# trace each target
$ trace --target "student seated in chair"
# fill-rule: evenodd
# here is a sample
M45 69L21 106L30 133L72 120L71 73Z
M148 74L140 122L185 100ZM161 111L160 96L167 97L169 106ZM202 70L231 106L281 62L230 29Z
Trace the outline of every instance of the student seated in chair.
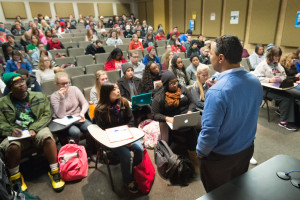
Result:
M38 92L42 92L42 89L40 85L37 81L35 76L34 75L29 73L28 70L22 68L18 70L17 69L16 73L20 74L24 79L26 83L28 91ZM6 96L10 91L9 87L5 87L5 89L3 93L3 96Z
M67 135L70 143L78 143L80 138L81 132L88 135L89 134L87 128L91 123L90 121L85 118L85 114L89 107L89 105L80 89L75 86L70 86L70 80L68 74L64 72L59 72L55 74L54 81L59 90L53 93L50 98L54 113L53 114L53 118L62 118L68 115L76 116L81 118L80 120L72 124L67 130Z
M90 44L86 47L86 53L84 54L88 55L89 54L94 55L98 53L105 53L105 49L103 47L103 42L99 40L96 40L96 41Z
M0 137L5 137L10 136L17 137L21 137L25 130L29 132L30 137L24 139L9 141L8 138L4 139L0 145L0 149L5 153L5 157L12 185L17 184L23 191L28 190L22 175L19 171L20 159L23 152L33 147L42 148L47 159L50 164L51 171L48 174L52 184L53 189L58 192L63 190L65 183L61 178L59 173L56 144L52 134L47 126L52 121L49 100L41 93L28 91L25 79L19 74L12 72L3 74L3 79L7 86L12 91L6 96L0 99L0 121L1 119L0 128L1 132Z
M128 101L121 96L120 91L117 84L114 84L109 82L105 82L102 86L100 92L101 97L99 102L95 109L95 114L94 118L96 123L100 128L104 130L108 128L112 128L118 126L127 125L130 127L134 127L134 121L133 117ZM143 148L139 140L127 145L112 149L120 158L121 170L124 184L125 184L129 192L134 193L138 192L137 184L133 177L131 171L132 167L137 165L142 161L143 153ZM133 151L134 154L133 163L131 167L131 156L130 151Z
M286 78L286 74L284 69L279 62L282 54L281 48L274 46L269 50L265 59L256 66L254 73L259 79L261 83L280 83ZM285 91L276 90L272 90L267 93L267 97L275 100L279 102L280 114L280 121L278 124L279 126L291 131L296 131L297 127L294 125L295 119L294 101L294 97L290 94ZM264 88L264 94L266 91Z
M193 164L197 173L199 174L198 162L196 156L196 149L197 139L198 133L194 127L190 127L184 128L177 130L171 130L166 122L172 123L173 125L175 115L190 113L194 111L196 107L191 94L185 86L181 85L174 73L169 71L163 71L161 77L163 85L160 89L155 95L152 102L152 112L154 116L154 120L159 122L160 129L161 133L161 139L169 143L171 141L170 137L179 136L185 138L185 142L187 147L189 158Z

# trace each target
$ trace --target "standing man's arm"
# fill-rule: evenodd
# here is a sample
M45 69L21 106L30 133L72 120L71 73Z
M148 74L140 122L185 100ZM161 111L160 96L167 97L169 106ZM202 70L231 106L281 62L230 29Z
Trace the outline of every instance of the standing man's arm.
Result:
M213 149L218 143L218 139L220 134L220 129L224 119L227 109L225 99L220 91L214 90L209 90L206 94L206 96L204 110L202 117L202 129L199 135L196 148L197 154L201 157L199 158L208 156Z

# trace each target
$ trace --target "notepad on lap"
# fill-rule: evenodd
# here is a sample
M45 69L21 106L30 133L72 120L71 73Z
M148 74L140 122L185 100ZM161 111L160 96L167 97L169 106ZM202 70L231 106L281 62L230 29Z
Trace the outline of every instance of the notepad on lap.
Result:
M11 141L23 139L31 137L31 136L28 130L23 130L22 132L22 136L18 137L8 136L8 141Z
M127 125L123 125L125 126L120 126L112 128L111 128L105 130L109 139L110 142L112 143L126 140L131 139L133 139L133 136L130 130Z
M71 124L81 119L80 117L70 116L65 116L64 118L56 119L52 120L55 122L66 126Z

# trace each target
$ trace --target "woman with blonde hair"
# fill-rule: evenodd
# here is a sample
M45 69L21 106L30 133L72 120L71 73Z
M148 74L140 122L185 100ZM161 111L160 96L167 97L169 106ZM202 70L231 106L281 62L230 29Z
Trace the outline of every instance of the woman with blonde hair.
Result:
M135 34L132 35L132 40L129 45L129 50L133 50L140 49L143 53L143 47L142 43L138 40L138 36Z
M24 48L27 54L27 48L25 47L31 43L31 33L28 31L26 31L22 37L21 36L20 43Z
M167 50L163 57L162 70L168 70L169 68L170 66L171 68L171 61L174 56L175 53L173 51Z
M191 92L197 109L202 110L203 110L204 106L205 95L208 89L208 84L207 86L206 81L210 78L209 73L209 69L208 65L205 65L200 63L197 68L197 81L194 82Z
M87 41L94 42L98 39L96 35L94 34L93 30L89 29L88 28L87 33L85 39Z
M68 140L69 138L69 143L78 143L80 138L81 133L89 135L87 127L92 123L85 118L85 113L88 111L89 105L80 89L75 86L70 86L70 79L67 73L63 72L59 72L55 74L54 83L59 89L53 93L50 98L50 101L53 108L53 118L63 118L66 116L80 117L80 120L75 122L66 130L58 134L60 137L67 133Z
M100 90L103 83L108 81L107 73L105 71L101 70L100 70L96 72L96 78L94 87L91 89L90 96L90 101L92 101L95 106L97 105L100 98Z
M54 66L51 62L51 58L48 56L42 56L39 58L38 71L37 69L36 74L37 82L41 84L43 82L49 80L53 80L55 76L54 70Z
M288 77L295 77L295 76L299 77L300 73L299 76L297 70L295 63L297 62L294 60L297 60L297 55L296 57L295 53L289 53L285 55L281 58L280 63L283 66Z
M46 30L50 30L51 32L51 28L45 20L41 20L41 30L45 32Z

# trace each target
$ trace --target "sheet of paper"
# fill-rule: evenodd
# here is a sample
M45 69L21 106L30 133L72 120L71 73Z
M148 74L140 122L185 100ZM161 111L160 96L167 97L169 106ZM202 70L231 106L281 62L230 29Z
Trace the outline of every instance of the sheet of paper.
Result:
M11 141L23 139L31 137L31 135L30 135L28 130L24 130L22 131L22 135L23 136L19 137L8 136L8 141Z
M68 118L67 116L63 117L65 118L57 119L52 120L55 122L66 126L75 122L81 119L80 117L76 117L72 116L72 118Z
M132 139L133 139L133 136L129 129L127 125L123 125L125 126L120 126L112 128L111 128L105 130L109 139L109 140L111 143L125 140Z

